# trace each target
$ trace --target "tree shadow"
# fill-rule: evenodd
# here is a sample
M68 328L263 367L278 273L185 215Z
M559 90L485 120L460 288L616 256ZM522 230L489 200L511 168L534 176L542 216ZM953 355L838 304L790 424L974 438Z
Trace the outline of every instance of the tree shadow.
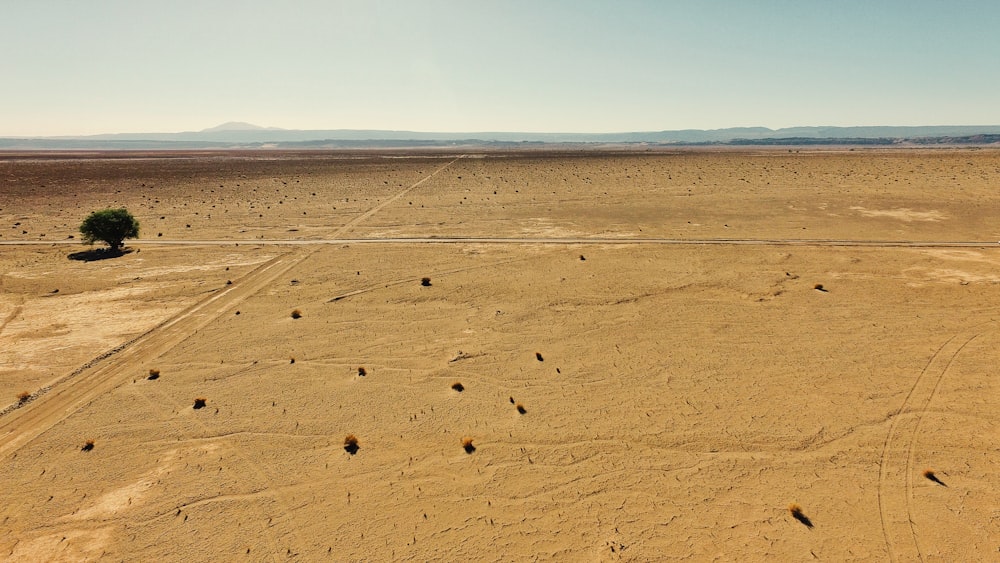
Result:
M66 257L70 260L88 262L115 258L120 257L133 252L131 248L120 249L102 248L93 249L71 253Z

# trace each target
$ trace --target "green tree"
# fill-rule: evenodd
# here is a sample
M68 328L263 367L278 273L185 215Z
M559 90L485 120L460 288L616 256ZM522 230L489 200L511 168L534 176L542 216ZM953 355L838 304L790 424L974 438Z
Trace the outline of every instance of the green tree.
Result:
M139 237L139 223L125 208L119 209L106 209L93 212L84 220L79 229L83 237L83 241L88 244L92 244L96 241L101 241L107 243L112 251L120 251L125 239Z

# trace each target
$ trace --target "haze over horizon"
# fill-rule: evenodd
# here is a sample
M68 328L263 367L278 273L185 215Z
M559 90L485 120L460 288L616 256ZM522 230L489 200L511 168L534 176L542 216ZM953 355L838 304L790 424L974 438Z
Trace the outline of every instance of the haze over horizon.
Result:
M86 4L63 1L6 5L0 31L5 88L0 91L0 136L64 136L115 133L200 131L231 120L284 129L370 129L449 132L496 131L601 133L738 127L1000 125L1000 107L992 93L1000 89L1000 34L1000 3L977 0L950 2L934 0L869 2L847 1L833 5L776 0L751 3L728 0L697 2L510 2L494 5L467 4L450 0L365 2L311 1L277 4L255 1L138 3L115 0Z

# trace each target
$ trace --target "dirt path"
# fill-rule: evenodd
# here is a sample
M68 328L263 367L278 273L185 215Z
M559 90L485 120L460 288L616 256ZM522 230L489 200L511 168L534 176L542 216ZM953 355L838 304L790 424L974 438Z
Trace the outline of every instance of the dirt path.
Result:
M179 344L224 313L258 292L316 252L319 248L301 249L295 248L255 269L241 279L188 308L132 340L95 359L53 384L37 391L27 400L12 405L0 413L0 459L4 458L95 399L136 375L136 366L146 365ZM393 202L426 182L458 160L461 156L443 165L430 174L365 212L333 232L333 236L342 235ZM4 245L42 244L34 242L18 242L4 241ZM189 242L175 241L175 244L212 244L198 241ZM80 244L76 241L60 241L55 244Z
M593 244L608 245L725 245L748 246L782 246L908 248L999 248L1000 243L989 241L913 241L830 239L686 239L664 238L602 238L590 237L568 238L520 237L386 237L382 238L273 239L141 240L129 241L128 245L203 246L260 245L277 246L302 246L356 244L522 244L577 245ZM0 246L51 245L79 245L78 241L2 241ZM334 234L339 235L359 223L355 220L337 230ZM413 186L377 207L380 209L413 187ZM372 213L368 211L363 218L369 218Z
M148 363L184 340L224 312L262 289L299 262L301 258L298 253L288 253L263 264L240 280L190 307L131 341L123 344L110 353L91 362L54 384L36 392L26 404L9 412L0 419L0 460L42 433L59 421L75 412L96 398L136 375L136 367Z

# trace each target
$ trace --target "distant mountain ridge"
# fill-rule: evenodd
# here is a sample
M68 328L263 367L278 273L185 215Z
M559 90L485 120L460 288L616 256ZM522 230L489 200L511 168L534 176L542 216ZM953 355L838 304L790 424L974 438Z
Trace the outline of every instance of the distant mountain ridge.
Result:
M263 127L253 124L245 122L238 122L232 121L221 124L217 126L201 130L200 133L211 133L225 131L250 131L281 130L280 128L268 127Z
M0 137L0 148L16 149L103 148L167 149L172 148L280 148L404 146L408 143L418 146L444 146L456 144L562 143L579 144L634 144L643 143L665 145L733 144L737 145L814 144L897 144L903 142L933 144L942 142L986 144L999 142L1000 125L976 126L867 126L847 127L817 126L771 129L764 127L745 127L705 130L694 129L640 132L602 133L461 132L455 133L382 130L337 129L331 130L301 130L264 127L244 122L228 122L205 130L170 133L123 133L80 136L40 137Z

